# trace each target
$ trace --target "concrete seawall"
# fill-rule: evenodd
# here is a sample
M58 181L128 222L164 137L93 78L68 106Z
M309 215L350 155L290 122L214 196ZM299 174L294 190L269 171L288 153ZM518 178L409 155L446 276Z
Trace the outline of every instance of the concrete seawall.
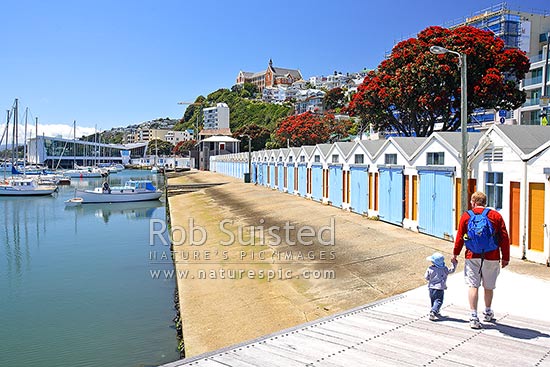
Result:
M449 256L452 249L452 243L435 238L410 232L396 226L372 220L298 197L259 187L213 173L194 171L168 181L168 185L225 183L221 185L169 197L176 266L185 349L188 357L241 342L410 290L424 284L423 276L427 266L426 257L437 250ZM529 266L519 261L513 261L510 267L520 272L539 272L543 275L547 273L546 268ZM282 244L267 246L259 243L277 240L276 234L282 237ZM250 228L254 229L255 246L250 244ZM220 244L230 240L230 231L236 238L232 244ZM310 234L318 234L322 231L321 241ZM303 244L288 245L300 238ZM270 235L268 228L280 229ZM206 234L206 240L200 245L202 234ZM335 241L330 244L332 229ZM191 236L197 243L192 246Z

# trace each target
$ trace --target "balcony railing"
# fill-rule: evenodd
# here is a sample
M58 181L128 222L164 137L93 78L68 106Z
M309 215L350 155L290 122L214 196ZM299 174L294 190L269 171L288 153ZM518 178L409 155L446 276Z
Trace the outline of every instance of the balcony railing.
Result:
M523 103L523 107L528 107L538 105L540 105L540 98L528 98L524 104Z
M542 76L538 76L536 77L525 79L523 81L523 85L524 87L536 84L538 84L542 83Z
M538 62L543 60L543 55L541 54L539 55L537 55L533 56L529 59L531 64L534 63Z

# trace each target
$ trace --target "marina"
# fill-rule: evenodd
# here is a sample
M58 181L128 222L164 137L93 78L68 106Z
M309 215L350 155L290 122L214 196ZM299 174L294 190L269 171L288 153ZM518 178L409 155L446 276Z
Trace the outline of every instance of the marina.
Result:
M163 364L178 358L176 332L173 326L175 281L168 279L152 279L150 273L148 224L151 219L166 220L164 201L106 204L91 204L68 208L63 203L73 197L76 188L86 189L101 185L103 179L73 179L70 186L59 186L59 192L53 195L37 197L0 197L0 209L2 216L0 258L0 302L2 331L0 335L0 366L138 366ZM112 185L119 185L130 179L148 179L163 189L163 179L144 171L126 170L108 178ZM168 271L172 268L170 263L155 266Z

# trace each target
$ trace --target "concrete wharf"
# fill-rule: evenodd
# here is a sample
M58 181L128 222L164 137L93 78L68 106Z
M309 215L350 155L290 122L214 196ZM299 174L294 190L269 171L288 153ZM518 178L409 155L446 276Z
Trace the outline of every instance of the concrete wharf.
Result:
M308 223L318 228L330 218L335 218L337 259L322 266L337 270L337 278L328 280L294 279L273 282L178 279L184 339L188 358L165 366L360 366L364 365L461 366L550 366L550 314L547 310L550 299L550 272L547 267L513 259L508 268L503 270L495 294L494 307L497 319L480 330L469 329L466 290L460 269L449 278L443 312L446 317L434 322L428 320L429 300L423 277L427 264L425 257L436 251L449 255L453 245L449 242L410 232L397 227L300 198L248 184L209 172L191 172L181 178L169 180L169 184L226 182L224 184L169 198L172 221L180 224L191 218L215 221L227 216L247 225L263 217L266 223L278 223L288 220L295 224ZM309 263L297 261L288 265L296 269L320 267L316 260ZM192 269L205 263L197 264L176 260L176 269ZM246 262L249 269L274 266L268 263ZM216 250L215 241L209 240L204 249ZM215 239L217 232L206 228Z

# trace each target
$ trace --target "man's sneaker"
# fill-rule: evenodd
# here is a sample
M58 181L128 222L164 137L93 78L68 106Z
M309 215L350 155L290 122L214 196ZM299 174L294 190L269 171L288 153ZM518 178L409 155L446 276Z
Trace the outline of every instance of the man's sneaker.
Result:
M481 328L481 324L478 318L476 317L471 317L470 320L470 328L475 329L479 329Z
M429 320L434 321L437 319L436 312L435 314L432 310L429 315Z
M484 321L487 322L491 322L494 318L494 312L491 310L483 313L484 315Z

